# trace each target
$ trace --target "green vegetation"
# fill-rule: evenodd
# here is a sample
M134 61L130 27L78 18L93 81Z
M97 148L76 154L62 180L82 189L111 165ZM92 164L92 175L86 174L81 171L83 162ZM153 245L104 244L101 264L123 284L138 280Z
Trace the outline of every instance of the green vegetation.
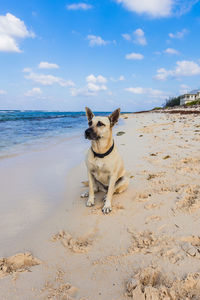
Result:
M196 100L195 100L188 103L185 105L187 106L200 105L200 99Z
M180 96L176 97L171 97L167 99L166 100L165 104L164 105L165 109L167 107L172 107L180 105Z
M161 107L156 107L151 110L158 110L163 108Z

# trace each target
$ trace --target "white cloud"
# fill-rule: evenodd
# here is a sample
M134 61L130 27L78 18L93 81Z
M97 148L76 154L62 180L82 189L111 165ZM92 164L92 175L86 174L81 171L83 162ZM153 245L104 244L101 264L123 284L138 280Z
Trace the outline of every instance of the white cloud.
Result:
M139 0L141 1L135 0L114 0L118 3L123 5L127 10L140 14L146 14L150 16L155 18L158 17L168 17L172 15L181 15L188 12L192 7L195 3L199 2L199 0L189 0L191 1L185 0Z
M25 68L24 67L23 72L28 73L32 71L31 68Z
M18 45L18 40L21 39L29 37L33 37L35 36L33 32L28 30L25 25L23 21L13 15L9 13L8 12L5 16L3 15L0 16L0 51L9 52L21 52L21 51Z
M163 91L156 89L149 88L137 87L128 87L130 88L126 88L125 91L132 92L130 93L141 95L143 94L151 97L158 98L156 97L161 98L165 98L165 96L163 92Z
M0 95L6 95L8 93L4 90L0 89Z
M182 29L181 31L174 33L169 33L169 37L175 39L180 39L184 37L189 31L186 29Z
M132 40L132 36L129 34L125 34L127 33L123 34L122 35L122 36L125 40L130 41Z
M44 62L40 62L40 64L38 66L39 69L58 69L59 67L57 64L53 63Z
M173 1L174 0L139 0L141 1L135 0L116 0L118 4L119 3L122 4L125 8L131 11L135 12L139 14L144 14L142 13L155 17L166 17L170 15L172 11Z
M70 4L65 7L69 10L88 10L92 8L92 5L84 3L72 3L74 4Z
M115 78L111 77L110 80L114 82L124 81L125 79L126 78L122 75L117 78Z
M161 68L157 70L157 73L155 77L154 78L158 80L166 80L166 79L170 74L171 76L171 71L167 71L165 68Z
M168 54L173 54L177 55L181 53L175 49L171 48L167 48L164 52Z
M96 96L99 91L103 91L107 90L107 85L106 87L107 80L104 76L100 75L96 76L92 74L91 74L86 77L86 83L87 83L85 87L80 89L74 88L71 89L71 95L74 96L80 95L91 96Z
M90 35L88 35L87 38L89 41L89 46L93 47L96 46L103 46L109 43L109 41L107 41L103 40L100 36Z
M29 90L25 93L23 94L26 96L31 97L35 97L41 95L42 93L41 89L37 87L32 88L31 90Z
M125 40L134 42L134 43L145 46L146 44L147 46L147 42L146 40L144 31L140 28L136 29L132 34L127 34L129 33L122 34L122 36Z
M147 43L144 32L142 29L139 28L137 29L133 32L134 38L134 42L137 44L144 45L142 46L147 45Z
M141 60L145 57L143 55L139 53L133 53L135 52L128 54L124 57L128 60Z
M183 60L185 61L177 61L176 64L175 68L171 70L167 70L164 68L159 69L157 70L157 74L155 77L156 79L161 80L165 80L169 77L175 77L190 76L199 75L200 73L200 65L193 61L187 61Z
M65 80L59 77L58 77L51 75L40 74L32 72L30 74L25 76L25 78L29 79L33 81L41 84L44 85L48 86L53 84L56 83L63 87L68 86L74 86L74 82L70 80Z
M96 77L92 74L86 77L86 82L99 83L106 83L107 81L107 79L101 75L96 76Z

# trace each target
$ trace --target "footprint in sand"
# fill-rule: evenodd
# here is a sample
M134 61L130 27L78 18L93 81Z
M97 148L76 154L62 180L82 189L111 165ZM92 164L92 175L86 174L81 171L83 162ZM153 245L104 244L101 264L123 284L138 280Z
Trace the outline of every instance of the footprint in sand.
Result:
M164 299L168 300L187 299L200 299L200 289L199 285L200 279L200 273L189 274L185 277L180 279L174 278L170 278L160 270L160 268L154 266L150 266L143 269L138 270L133 277L126 284L126 296L133 298L131 299L150 300L159 300Z
M93 241L93 238L94 234L91 234L86 237L82 237L74 238L68 233L65 231L63 230L53 236L51 240L54 242L56 241L60 241L62 245L70 250L75 253L87 253L90 249L92 245Z
M35 266L41 264L41 261L33 256L31 253L19 253L15 255L7 258L0 258L0 278L2 278L8 275L20 273L18 272L24 272L29 271L32 266Z
M68 283L67 284L64 277L65 273L63 270L59 269L56 274L56 277L52 280L47 281L44 286L40 291L43 295L44 294L45 299L63 299L70 300L77 299L76 296L77 292L77 288Z
M190 185L185 189L183 190L182 195L182 199L181 199L176 203L176 207L180 210L186 213L190 213L194 212L200 208L200 204L199 200L200 194L200 186L196 185Z

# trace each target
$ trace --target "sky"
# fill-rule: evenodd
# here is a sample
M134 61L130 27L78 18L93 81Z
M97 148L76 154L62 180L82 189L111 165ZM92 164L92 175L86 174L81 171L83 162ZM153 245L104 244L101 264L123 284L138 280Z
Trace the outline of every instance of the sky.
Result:
M82 0L78 1L60 0L32 0L26 1L0 0L0 109L82 111L86 105L97 111L110 111L118 107L123 111L135 111L144 110L163 105L168 97L176 96L200 88L200 0L100 0Z

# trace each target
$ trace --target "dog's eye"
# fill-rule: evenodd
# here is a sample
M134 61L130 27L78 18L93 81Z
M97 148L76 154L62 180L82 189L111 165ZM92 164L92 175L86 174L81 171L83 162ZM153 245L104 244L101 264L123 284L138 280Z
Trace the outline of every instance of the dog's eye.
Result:
M90 126L92 126L92 121L89 121L88 124Z
M102 126L106 126L100 121L98 121L97 125L98 127Z

